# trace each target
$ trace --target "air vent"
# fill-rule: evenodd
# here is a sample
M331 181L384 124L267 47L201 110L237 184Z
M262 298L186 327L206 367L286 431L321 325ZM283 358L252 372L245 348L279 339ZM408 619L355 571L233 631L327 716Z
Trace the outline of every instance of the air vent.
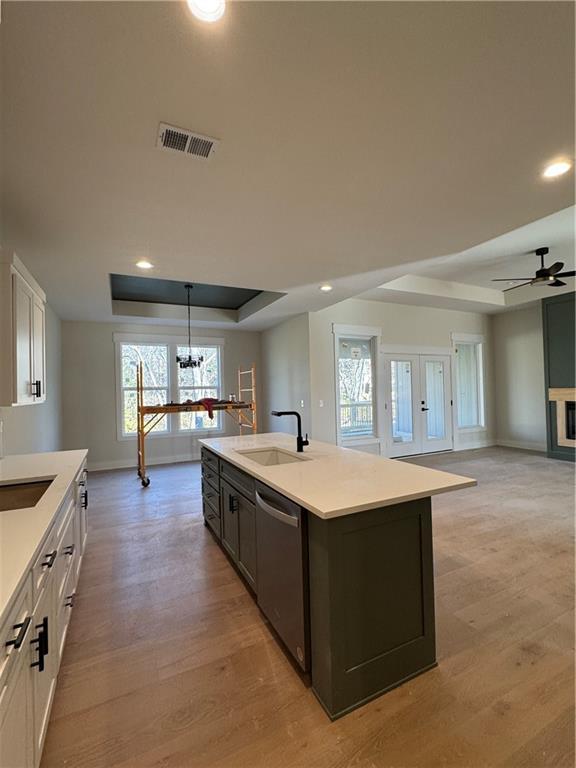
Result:
M161 123L159 127L157 146L162 149L169 151L190 155L204 159L208 159L211 157L219 143L219 140L166 124Z

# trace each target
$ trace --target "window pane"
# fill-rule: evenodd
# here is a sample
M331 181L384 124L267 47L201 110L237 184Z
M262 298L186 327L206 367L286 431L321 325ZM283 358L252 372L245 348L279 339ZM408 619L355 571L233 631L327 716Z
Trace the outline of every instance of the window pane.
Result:
M196 412L185 412L179 414L179 428L183 430L201 430L218 429L220 425L220 412L215 412L212 421L209 417L207 411L198 411ZM214 398L218 398L217 390L213 388L205 388L201 389L181 389L179 392L179 402L183 403L188 400L195 401L207 397Z
M122 387L136 387L136 370L139 363L143 363L143 387L168 387L168 349L166 345L122 344Z
M125 390L123 394L123 433L127 435L136 433L137 429L137 394L135 390ZM167 390L144 390L144 405L161 405L167 403ZM164 416L160 422L154 426L151 432L166 432L168 428L168 417ZM147 415L146 422L153 416Z
M429 410L426 412L427 422L427 439L443 439L445 436L445 414L444 381L444 366L442 362L430 361L426 361L425 368L426 404Z
M457 344L456 349L457 381L458 427L471 427L480 425L479 400L479 383L478 344Z
M204 361L199 367L193 368L178 369L178 387L218 387L220 382L219 367L219 347L194 346L190 349L186 346L178 346L177 351L177 356L186 356L190 353L193 358L203 357Z
M412 365L410 361L391 361L391 383L392 429L393 443L413 442L412 383Z
M373 419L372 394L373 382L372 345L369 340L349 338L339 340L338 361L340 412L340 428L343 436L373 435Z

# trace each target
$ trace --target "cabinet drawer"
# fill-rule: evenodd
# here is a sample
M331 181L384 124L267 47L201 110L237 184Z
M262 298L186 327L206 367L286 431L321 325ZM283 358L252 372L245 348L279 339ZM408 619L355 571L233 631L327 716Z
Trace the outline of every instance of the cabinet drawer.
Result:
M233 466L227 462L221 461L221 476L229 482L233 486L251 500L254 500L255 482L253 478Z
M76 508L73 500L72 500L67 511L67 514L61 527L57 532L57 552L56 563L54 568L56 585L55 592L57 601L59 600L64 590L65 584L70 572L75 571L75 564L77 555L76 550Z
M74 570L70 569L60 596L57 598L56 607L56 619L57 651L56 658L59 665L62 655L75 596L75 577Z
M202 464L207 466L211 468L218 476L219 472L219 461L218 457L207 449L202 446L201 452L201 456Z
M211 485L214 490L219 494L219 474L212 469L211 465L207 465L203 463L202 466L202 479Z
M220 496L218 492L214 490L211 485L203 481L202 486L202 492L203 500L209 504L213 509L219 518L220 516Z
M56 531L54 526L46 539L32 569L32 574L33 602L35 607L44 587L48 581L56 562L58 551L56 545Z
M32 581L29 575L20 590L17 597L0 630L0 691L7 683L7 679L14 663L20 652L28 649L33 628L32 623L33 599Z
M221 540L221 521L220 516L208 502L204 499L203 506L203 510L204 518L207 524L211 529L218 540Z

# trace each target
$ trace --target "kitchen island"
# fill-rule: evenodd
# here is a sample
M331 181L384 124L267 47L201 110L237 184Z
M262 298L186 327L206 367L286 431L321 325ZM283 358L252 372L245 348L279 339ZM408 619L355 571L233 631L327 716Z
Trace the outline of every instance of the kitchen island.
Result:
M330 717L335 719L390 689L436 665L431 507L431 496L476 485L472 479L313 441L305 451L297 454L295 437L278 433L201 440L204 519L256 597L258 604L297 665L310 675L313 690Z

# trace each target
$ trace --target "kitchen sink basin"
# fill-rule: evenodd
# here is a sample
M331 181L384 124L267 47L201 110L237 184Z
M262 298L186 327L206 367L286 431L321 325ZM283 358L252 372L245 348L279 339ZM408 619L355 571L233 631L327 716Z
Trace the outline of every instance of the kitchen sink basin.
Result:
M279 448L271 447L273 448L253 449L239 451L237 452L250 460L265 466L281 465L310 460L310 457L299 455Z
M4 485L0 485L0 512L25 508L34 507L42 497L50 485L53 480L47 480L43 481L16 483Z

